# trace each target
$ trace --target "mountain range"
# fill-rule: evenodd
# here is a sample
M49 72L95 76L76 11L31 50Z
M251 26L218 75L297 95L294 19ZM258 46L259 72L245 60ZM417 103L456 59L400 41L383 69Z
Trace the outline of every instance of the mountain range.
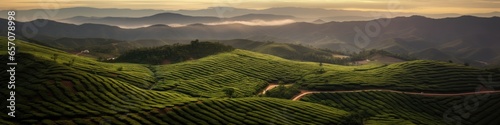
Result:
M500 50L498 49L500 36L497 32L500 32L500 17L485 18L481 17L465 16L452 18L434 19L421 16L406 17L386 18L368 21L331 22L320 24L300 22L290 24L275 26L252 26L240 24L232 24L212 25L196 24L179 27L171 27L167 25L157 25L146 27L131 29L124 29L119 27L99 24L85 24L79 25L63 23L49 20L36 20L28 22L18 22L16 25L26 31L22 36L36 39L51 40L64 37L73 38L104 38L129 41L145 39L162 40L191 40L193 39L210 40L238 39L243 38L252 40L282 42L309 45L320 48L326 48L338 51L359 51L363 49L381 49L396 53L415 56L426 59L483 64L498 64L500 61ZM360 45L354 40L358 37L365 35L368 27L373 24L377 24L381 27L379 34L372 37L368 35L369 41L367 44ZM35 25L40 23L45 21L46 25L40 27ZM1 33L6 35L6 30L2 28ZM0 23L6 23L6 19L1 19ZM36 34L29 33L36 28ZM381 22L389 22L384 27ZM362 32L355 31L359 28Z
M63 19L71 18L77 16L102 18L107 17L142 17L162 13L174 13L192 16L206 16L224 18L239 16L250 14L261 14L284 15L292 15L303 20L299 21L313 21L319 19L327 21L357 21L377 19L382 17L376 15L391 13L388 17L418 15L435 18L456 17L463 15L454 13L434 14L407 13L387 11L365 11L347 10L329 9L313 8L291 7L279 7L263 9L249 9L230 7L211 7L203 9L187 10L176 10L140 9L136 10L132 9L106 8L78 7L71 7L73 8L48 9L16 10L17 21L30 21L42 18L44 19L55 20L59 21ZM473 13L468 15L483 17L487 17L500 16L500 12L490 12L488 13ZM0 18L6 18L8 15L0 15ZM0 13L5 13L9 10L1 10Z
M271 21L288 20L292 20L297 19L296 17L283 15L261 14L249 14L228 18L224 18L205 16L191 16L173 13L161 13L153 15L142 17L101 17L103 18L95 17L88 17L80 16L64 19L60 21L64 22L78 24L88 23L101 24L111 25L123 27L141 27L159 24L174 25L186 25L200 23L205 24L216 23L233 22L237 21L250 22L258 20L259 21Z

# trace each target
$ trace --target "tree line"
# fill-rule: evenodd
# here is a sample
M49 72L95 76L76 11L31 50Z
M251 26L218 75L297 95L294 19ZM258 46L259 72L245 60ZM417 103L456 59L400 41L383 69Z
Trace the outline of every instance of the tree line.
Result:
M314 62L326 63L344 65L350 65L357 61L360 61L365 60L371 57L376 54L380 54L386 56L392 57L407 61L416 60L416 58L406 55L392 53L384 50L375 50L377 49L369 50L363 50L359 52L351 53L343 53L338 51L334 51L325 49L320 49L329 53L315 52L314 52L299 54L295 54L287 55L282 58L285 58L295 60L307 61ZM341 58L333 57L332 54L333 54L345 55L349 57L344 58Z
M115 62L123 62L136 63L151 64L155 65L159 64L172 63L176 63L194 59L196 59L223 52L233 51L234 49L233 47L225 45L219 43L205 42L201 42L198 40L193 40L190 44L186 44L182 45L177 43L172 45L168 45L157 47L152 47L136 49L128 51L116 58Z

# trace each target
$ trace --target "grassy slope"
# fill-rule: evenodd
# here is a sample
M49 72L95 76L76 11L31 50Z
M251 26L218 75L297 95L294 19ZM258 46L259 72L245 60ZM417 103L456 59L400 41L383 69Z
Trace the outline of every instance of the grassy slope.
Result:
M313 103L295 102L288 100L268 98L215 99L197 99L185 94L172 91L160 92L146 89L153 84L152 72L142 65L130 64L113 64L97 62L93 59L66 54L61 51L33 44L18 41L17 45L19 50L16 57L19 64L16 70L16 118L12 118L4 114L0 116L0 124L63 124L67 125L76 124L185 124L193 123L200 124L265 124L269 123L278 124L303 124L307 123L314 124L334 124L340 122L342 116L347 115L347 112ZM5 86L0 89L2 97L8 97L8 91ZM6 50L6 38L0 38L2 50ZM7 81L8 76L7 72L1 72L1 81ZM75 58L75 63L68 65L64 64ZM59 55L56 61L50 58L55 54ZM2 108L0 112L8 112L6 108ZM120 67L124 67L122 72L116 70ZM1 107L6 107L6 103L2 103ZM2 59L7 58L3 54Z
M248 123L268 123L274 119L260 118L262 114L273 114L269 111L295 110L301 106L310 105L318 108L305 108L302 113L295 114L291 117L304 116L315 116L319 114L326 114L318 119L301 119L295 118L293 122L299 124L304 121L312 123L336 123L345 112L336 109L308 103L298 103L279 99L259 98L245 98L232 100L206 99L196 99L191 96L223 97L222 87L236 87L238 97L251 96L270 82L284 81L289 82L302 82L303 86L315 89L350 89L356 89L362 87L374 87L420 91L424 90L449 92L451 88L461 87L466 91L472 90L479 84L478 75L487 75L489 72L453 64L430 61L416 61L387 65L340 66L336 65L324 64L325 73L320 74L316 72L321 68L317 63L292 61L273 56L241 50L211 56L197 60L169 65L152 66L156 72L152 72L145 65L115 63L115 64L97 62L91 58L79 57L46 47L27 43L19 42L18 46L22 53L28 53L33 55L23 54L19 55L18 82L16 89L20 93L17 97L19 120L24 123L53 122L79 122L83 121L92 123L109 122L118 124L125 121L130 123L167 122L171 124L187 122L205 123L217 118L208 114L217 114L216 110L209 110L227 106L235 106L235 109L220 110L220 112L240 114L225 121L238 121ZM197 107L183 106L187 105L205 105L212 108L206 108L208 113L200 114L209 118L199 117L200 113L192 112ZM158 91L148 90L159 78L161 83L154 87L174 90L172 91ZM241 105L239 101L246 102L251 102L264 107L255 109L254 105ZM207 102L218 101L225 104L212 106ZM11 121L3 114L0 122ZM56 64L51 57L55 54L59 55ZM75 63L68 66L64 64L75 58ZM6 88L1 88L3 96L7 96ZM6 50L4 44L0 44L4 54ZM497 78L498 74L493 74L494 82ZM285 107L285 109L273 110L277 107ZM228 115L217 115L223 119ZM123 67L123 71L117 71L119 67ZM341 85L346 88L341 88L334 85ZM273 122L287 123L279 120ZM262 112L251 112L258 109ZM67 116L64 118L57 117L61 115ZM2 77L2 81L7 80L6 77ZM4 43L6 38L0 39ZM336 88L327 88L332 85ZM198 101L202 104L193 104ZM7 76L5 72L1 76ZM246 121L242 119L252 119ZM225 120L216 120L220 122Z
M301 99L302 101L318 103L345 110L354 112L359 111L365 111L372 116L368 118L367 122L375 124L388 124L391 122L403 122L398 124L454 124L458 122L465 124L481 124L496 123L500 122L498 118L500 110L500 94L486 94L466 96L436 97L403 94L387 92L357 92L353 93L320 93L308 95Z
M170 41L156 40L147 40L127 41L115 40L111 39L95 38L58 38L60 39L55 39L36 41L37 42L55 48L69 52L78 52L89 49L90 53L83 53L82 55L94 57L98 57L107 58L116 57L125 52L129 50L147 47L152 47L165 45L171 43Z
M223 86L231 86L236 88L237 92L240 96L248 96L255 95L258 91L262 89L269 83L275 83L281 80L290 83L301 80L306 75L313 74L320 68L318 63L310 62L302 62L292 61L269 55L252 52L244 50L236 50L231 52L219 54L200 59L198 60L169 65L162 65L157 67L157 75L159 79L164 79L166 84L160 84L156 87L172 88L174 90L189 93L193 93L198 96L202 95L207 96L223 96L222 89ZM331 65L325 64L325 68L329 70L348 71L354 70L354 67L335 65ZM373 67L375 65L366 65L360 67L365 68Z
M326 50L305 46L287 43L264 42L260 42L242 39L236 39L232 40L216 41L218 42L235 47L235 48L247 50L260 53L268 54L292 60L305 61L318 62L347 65L351 62L351 58L347 59L336 58L336 57L332 55L345 55L341 52L337 52Z
M345 90L375 88L379 88L384 87L388 89L392 89L409 91L444 92L470 92L474 91L476 87L483 85L496 88L500 87L500 84L492 82L482 82L479 78L484 78L493 77L492 81L496 81L500 80L500 74L461 65L449 63L432 61L419 60L394 64L388 65L382 65L372 68L357 68L351 71L329 70L323 74L305 76L304 81L306 86L311 89L324 90Z
M356 66L345 66L325 64L320 68L319 63L309 62L302 62L292 61L273 56L242 50L236 50L231 52L211 56L197 60L171 65L162 65L157 67L157 75L160 79L164 79L166 84L159 84L156 89L171 89L200 96L200 95L211 96L223 96L222 89L223 86L231 86L237 88L237 93L241 96L250 96L254 94L264 87L266 83L275 83L278 81L285 81L285 83L292 83L296 82L301 83L302 87L307 89L322 90L348 90L359 89L380 88L409 91L442 92L471 92L482 84L492 87L498 88L500 84L489 82L481 82L478 77L487 77L491 75L493 81L497 81L500 75L479 69L455 64L441 62L420 60L387 65L373 63L368 65ZM321 68L325 68L326 73L320 73L316 72Z
M312 48L299 45L283 43L267 42L258 42L249 40L241 39L235 39L237 40L232 40L220 41L221 43L232 46L236 48L238 48L257 52L262 53L274 55L281 57L286 57L295 58L291 56L293 55L298 55L308 53L316 53L322 55L332 55L332 53L330 52Z

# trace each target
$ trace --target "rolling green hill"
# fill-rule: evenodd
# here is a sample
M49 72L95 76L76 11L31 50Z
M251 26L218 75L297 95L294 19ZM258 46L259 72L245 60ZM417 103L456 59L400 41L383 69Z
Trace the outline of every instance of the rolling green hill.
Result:
M131 29L127 29L114 26L95 24L88 24L76 25L47 20L40 19L27 22L16 22L16 26L29 26L33 23L42 22L46 22L46 26L38 28L38 33L33 37L70 38L101 38L128 41L141 39L178 40L201 39L209 39L214 40L247 38L255 40L269 40L269 38L277 42L287 42L300 43L306 45L311 45L320 48L327 48L337 50L359 51L363 48L385 50L400 54L412 54L419 57L444 61L451 60L462 63L466 62L480 66L488 66L498 62L500 52L498 40L500 37L496 32L500 32L500 18L496 17L484 18L485 17L463 16L450 18L436 19L415 15L416 16L391 18L391 22L380 35L385 37L370 40L369 44L360 46L352 40L359 34L352 29L358 27L364 27L369 21L360 21L332 22L320 24L315 24L303 22L299 22L277 26L256 26L235 24L221 25L189 25L182 27L154 26ZM0 24L8 23L7 19L0 19ZM7 29L0 29L0 34L6 34ZM370 21L384 21L386 19L375 19ZM262 37L251 38L254 36L267 36L270 38ZM475 63L478 61L489 63Z
M0 116L0 124L63 124L67 125L76 124L301 124L337 124L353 122L359 113L355 110L342 107L330 107L323 103L317 104L313 103L272 98L258 97L253 97L269 83L295 83L303 89L320 90L339 90L369 88L380 88L410 91L427 91L448 93L463 91L472 92L478 85L498 87L498 83L490 82L498 80L498 72L494 70L485 70L449 63L419 60L388 65L378 64L371 64L359 66L346 66L327 64L320 65L315 62L303 62L293 61L274 56L238 49L209 56L195 60L165 65L153 65L122 63L108 63L96 61L96 59L69 54L60 50L21 41L17 41L18 52L16 57L19 64L16 70L16 118L12 118L4 114ZM381 121L392 123L398 122L419 124L414 120L426 119L431 121L423 123L434 123L435 116L420 113L418 117L412 118L396 113L389 114L382 110L376 110L375 115L366 121L370 123ZM228 98L224 92L224 88L233 88L235 92L233 98ZM0 80L8 81L8 72L2 72ZM0 44L0 53L5 54L7 44ZM0 88L2 96L7 97L8 91L6 87ZM490 76L492 78L482 82L478 76ZM1 55L2 61L5 65L6 55ZM1 112L8 112L8 108L1 108ZM0 38L1 43L7 42L6 38ZM356 95L352 98L361 98L365 95ZM446 102L435 104L449 106ZM453 97L454 101L460 97ZM6 107L7 103L0 105ZM408 118L403 120L397 118Z
M500 122L500 119L498 119L500 102L500 94L487 94L463 96L452 96L438 97L415 95L410 95L398 93L386 92L354 92L350 93L319 93L308 95L301 99L302 101L318 103L352 112L361 112L367 121L366 124L429 124L463 124L467 125L471 124L495 124Z
M35 41L35 43L41 43L44 45L62 50L68 52L73 53L77 53L85 50L89 50L89 53L79 53L86 56L98 58L110 58L117 57L122 54L130 50L151 47L155 47L168 44L172 44L173 41L155 40L144 40L124 41L111 39L95 38L61 38L57 39L50 39L39 41Z
M262 42L254 41L243 39L236 39L232 40L217 41L217 42L237 48L261 53L268 54L292 60L304 61L315 62L320 62L336 64L346 65L353 60L349 58L335 58L334 55L345 55L344 53L325 49L321 49L299 45L286 43L266 42ZM348 55L344 57L350 57Z
M500 75L498 72L493 72L452 63L420 60L412 61L399 63L388 65L382 65L370 68L356 68L350 71L334 69L329 70L325 68L327 72L322 74L316 74L305 76L302 81L308 89L323 90L350 90L374 88L388 88L398 90L411 91L418 92L422 91L427 92L473 92L477 86L487 86L498 89L500 84L492 81L499 81ZM486 79L490 78L490 81L481 80L481 78Z
M198 93L195 95L216 95L222 96L221 86L228 85L235 87L237 95L245 96L249 96L257 94L259 90L264 88L268 83L273 82L284 81L291 82L299 80L305 73L314 71L317 67L315 63L297 62L286 60L278 57L242 50L234 50L234 51L211 56L197 60L181 63L169 65L159 65L156 72L159 79L163 79L168 84L159 84L159 87L175 84L177 86L172 90L185 91L192 93Z
M78 124L335 124L343 122L341 118L350 114L347 112L313 103L295 102L288 100L268 98L213 99L194 97L174 91L161 91L147 90L155 81L154 74L145 65L118 63L108 63L98 62L91 58L81 57L46 47L21 41L17 41L18 52L16 57L19 64L16 70L16 117L12 118L3 113L0 117L0 124L63 124L67 125ZM6 87L0 88L2 96L7 97L8 91ZM8 72L2 72L0 80L7 81ZM0 38L1 43L6 43L6 38ZM1 44L2 50L6 50L6 44ZM1 112L8 112L8 108L2 108ZM6 59L6 55L1 55L2 59ZM7 103L2 103L2 107L6 107Z
M282 43L270 42L261 42L243 39L235 39L233 40L228 40L216 41L224 44L229 45L236 48L241 49L247 50L260 53L268 54L292 60L314 62L330 63L332 64L349 65L366 64L361 61L370 60L377 63L390 64L400 62L415 60L416 58L408 55L402 54L397 54L393 53L383 50L365 50L357 52L343 52L335 50L325 49L316 48L311 46L306 46L299 44Z
M303 89L320 90L354 90L364 88L383 88L396 90L434 92L470 92L475 90L478 85L486 85L495 88L499 88L500 84L491 82L484 83L478 78L481 77L487 78L491 74L493 82L499 80L500 74L484 70L451 63L419 60L399 63L389 65L381 64L371 64L359 66L346 66L327 64L320 65L314 62L299 62L268 55L242 50L236 50L234 51L211 56L197 60L181 63L169 65L159 65L156 71L158 78L163 80L165 84L159 84L155 87L160 90L169 89L192 93L199 93L195 95L222 95L216 93L222 89L221 86L231 84L238 85L237 92L241 95L251 95L257 93L259 89L263 89L265 83L276 83L280 81L287 83L296 83L301 85ZM260 83L258 84L247 84L249 83ZM325 72L320 72L322 68Z
M236 48L254 51L256 52L274 55L277 56L286 58L289 57L293 57L293 55L309 53L315 53L321 55L331 56L332 52L327 51L313 48L300 45L284 43L268 42L260 42L243 39L234 39L236 40L232 40L218 41L218 42L235 47ZM342 53L337 53L340 54Z

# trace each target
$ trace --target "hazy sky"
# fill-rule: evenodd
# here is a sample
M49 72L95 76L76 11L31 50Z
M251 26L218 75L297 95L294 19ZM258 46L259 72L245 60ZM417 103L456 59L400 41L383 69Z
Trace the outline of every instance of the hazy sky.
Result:
M392 5L396 4L402 7L398 11L404 12L425 13L458 13L462 14L473 13L480 13L496 11L500 11L500 0L7 0L2 2L2 6L1 10L10 9L23 9L46 8L88 7L105 8L119 8L142 9L158 9L167 10L190 9L200 9L215 6L227 6L240 8L261 9L276 7L301 7L314 8L335 9L358 10L372 10L385 11L389 10L388 5Z

